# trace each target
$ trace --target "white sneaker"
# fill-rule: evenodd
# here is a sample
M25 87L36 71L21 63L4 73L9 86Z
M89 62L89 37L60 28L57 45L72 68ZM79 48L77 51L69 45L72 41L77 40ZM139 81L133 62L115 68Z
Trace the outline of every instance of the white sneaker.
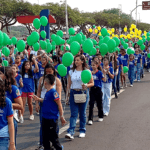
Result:
M29 119L32 120L34 120L34 115L30 115Z
M98 121L98 122L102 122L103 120L103 118L99 118Z
M80 133L79 136L79 138L84 138L85 137L85 133Z
M139 82L140 82L140 80L136 80Z
M72 137L71 134L67 133L65 136L65 138L72 140L74 139L73 135Z
M123 89L123 86L121 86L120 89Z
M88 125L92 125L93 123L92 119L91 121L90 119L88 122Z
M110 114L106 113L105 112L105 116L108 116Z
M137 79L133 80L136 81L137 81Z
M127 88L127 84L125 84L125 88Z
M133 87L132 83L130 86L131 87Z
M24 119L22 115L20 117L20 123L24 123Z

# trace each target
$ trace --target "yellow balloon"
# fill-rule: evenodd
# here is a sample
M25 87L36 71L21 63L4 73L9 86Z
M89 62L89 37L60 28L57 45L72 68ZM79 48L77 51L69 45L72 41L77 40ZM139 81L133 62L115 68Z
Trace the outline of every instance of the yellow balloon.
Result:
M127 28L125 26L124 31L125 32L127 32Z
M142 37L139 37L139 40L142 40Z
M100 32L101 28L99 25L97 28Z
M101 32L97 35L101 36Z
M90 33L94 31L90 28L89 31Z
M138 29L136 27L135 29L135 33L138 33Z
M95 31L96 35L98 32L98 30L96 28Z
M114 34L115 30L113 27L111 30Z

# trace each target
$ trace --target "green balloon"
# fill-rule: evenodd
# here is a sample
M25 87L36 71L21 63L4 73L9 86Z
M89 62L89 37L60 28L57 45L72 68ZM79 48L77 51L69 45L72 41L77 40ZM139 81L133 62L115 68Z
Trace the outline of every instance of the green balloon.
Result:
M123 67L123 72L126 73L128 72L129 68L126 66Z
M40 45L43 50L46 50L47 46L47 42L45 41L40 40Z
M123 41L123 38L120 38L120 41Z
M119 46L120 42L120 39L116 37L112 38L116 41L116 46Z
M106 55L108 51L108 47L107 44L103 43L104 44L101 44L100 48L100 52L105 55L105 53Z
M145 38L142 39L144 44L146 42L146 38Z
M63 44L60 48L60 50L64 51L65 46Z
M102 40L103 38L103 36L99 36L99 39Z
M37 30L40 29L41 25L40 21L37 17L35 20L34 18L33 24L34 26Z
M58 73L61 77L63 77L67 75L67 68L62 64L60 64L57 69Z
M105 43L104 42L104 40L102 39L100 40L98 45L101 46L101 44Z
M75 57L76 53L77 55L80 50L80 44L76 41L75 41L71 43L70 48L71 52Z
M149 37L148 35L147 40L150 41L150 36Z
M16 47L14 50L14 54L15 54L19 51L18 50Z
M90 71L88 70L83 70L81 74L81 79L84 84L90 83L88 82L90 81L92 76Z
M145 50L145 45L143 43L140 47L140 48L142 51Z
M33 44L39 41L40 37L38 32L34 31L31 33L32 42Z
M27 37L27 43L30 47L31 46L34 44L32 36L31 35Z
M62 38L63 38L63 31L62 30L58 30L56 34Z
M50 40L48 39L45 40L47 41L45 42L50 43Z
M69 31L69 35L74 35L75 33L75 32L74 28L70 28Z
M57 35L55 39L56 46L57 45L61 45L62 38L61 37Z
M128 56L129 55L132 54L132 49L128 48L127 51Z
M47 43L47 47L45 51L48 53L50 53L52 51L52 47L51 43Z
M46 32L44 30L40 32L41 37L44 39L46 38Z
M66 46L66 50L69 51L70 50L69 46Z
M110 39L110 37L109 36L105 36L103 40L103 41L106 45Z
M25 44L24 40L19 40L17 43L17 48L19 52L23 52L25 49L26 44Z
M102 28L101 33L104 38L107 34L108 33L106 28Z
M140 46L143 44L143 40L140 40L136 43Z
M82 49L83 47L83 51L86 53L88 53L92 50L93 46L93 42L89 39L87 39L84 43Z
M93 40L93 44L96 45L97 45L97 42L94 38Z
M6 46L9 44L9 36L5 33L3 33L3 45Z
M10 53L10 52L9 48L5 46L4 48L3 46L2 53L7 57L8 57Z
M147 31L147 36L150 36L150 33L148 32Z
M7 60L3 60L2 62L2 66L7 67L9 66L9 64Z
M9 44L7 45L12 45L12 41L13 40L9 39Z
M81 44L82 42L82 35L80 34L76 34L75 39L77 42Z
M34 44L33 47L34 51L38 51L40 48L40 46L38 42Z
M94 30L96 27L94 24L93 26Z
M12 40L11 38L13 45L16 45L17 41L17 38L16 37L12 37Z
M73 57L72 53L68 52L64 54L62 58L62 64L66 67L70 66L73 62L74 60L74 55Z
M56 49L56 45L52 45L52 50L55 50Z
M95 47L92 47L94 48L90 51L89 55L91 56L96 55L97 51Z
M125 39L126 44L129 40L127 39Z
M96 48L97 49L101 48L97 45Z
M114 48L115 50L116 44L115 40L111 39L108 41L108 46L109 52L113 52Z
M40 18L40 22L42 26L47 26L48 22L48 21L47 17L43 16Z
M123 45L124 49L127 49L128 48L128 44L126 43Z
M52 34L51 37L52 40L54 41L56 37L56 34Z
M150 58L150 53L149 54L148 52L147 57Z
M55 41L52 41L51 45L52 43L52 45L56 45Z
M65 40L63 38L61 41L61 44L65 44Z
M3 33L0 29L0 45L4 44L3 43L3 38L4 40Z
M83 41L87 40L86 39L86 36L84 34L82 37Z

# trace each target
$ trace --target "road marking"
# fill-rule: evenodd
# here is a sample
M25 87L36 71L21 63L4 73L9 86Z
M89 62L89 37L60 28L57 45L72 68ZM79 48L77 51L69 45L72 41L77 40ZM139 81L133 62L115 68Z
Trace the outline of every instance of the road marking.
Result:
M65 125L67 126L62 127L59 131L59 135L66 131L69 127L69 124ZM125 91L125 89L120 90L120 93L117 94L119 95ZM115 97L115 95L113 95L112 94L111 99L114 99ZM79 119L77 119L76 123L80 122L79 121Z

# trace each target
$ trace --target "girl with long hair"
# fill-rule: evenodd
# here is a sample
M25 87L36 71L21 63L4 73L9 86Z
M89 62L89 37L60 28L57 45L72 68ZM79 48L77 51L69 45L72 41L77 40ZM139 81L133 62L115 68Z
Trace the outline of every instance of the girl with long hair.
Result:
M68 81L67 88L67 94L70 88L70 100L69 98L70 106L71 115L70 120L70 126L68 130L66 131L68 132L65 136L65 138L72 139L74 139L73 134L74 136L74 131L76 126L76 122L79 112L80 120L80 130L79 128L80 133L79 136L80 138L85 137L86 127L86 110L89 98L89 93L87 89L93 86L94 86L93 76L87 85L83 84L82 85L81 75L82 71L87 69L87 65L85 59L86 58L82 55L76 55L74 59L73 67L72 70L69 71ZM74 94L82 94L83 92L87 95L86 98L86 102L84 103L75 103L74 96ZM68 103L68 93L67 96L66 103Z

